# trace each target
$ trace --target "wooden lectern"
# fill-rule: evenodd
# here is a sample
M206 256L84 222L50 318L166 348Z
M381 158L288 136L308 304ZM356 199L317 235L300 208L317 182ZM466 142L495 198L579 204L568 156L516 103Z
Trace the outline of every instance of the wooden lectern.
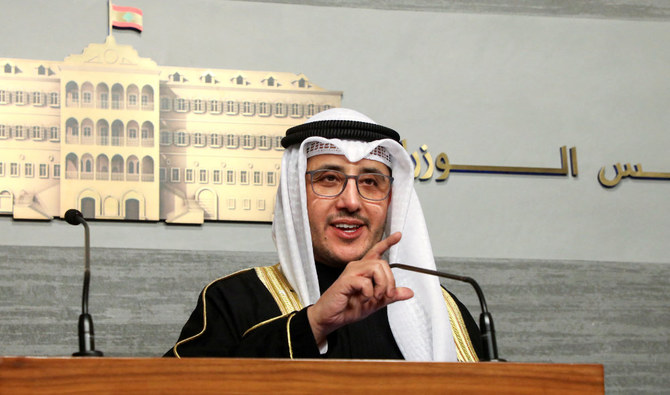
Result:
M372 393L403 393L414 394L437 393L480 394L604 394L604 373L602 365L506 363L437 363L382 361L243 359L226 358L216 359L202 358L188 359L154 358L79 358L1 357L0 362L0 394L138 394L147 395L168 393L209 394L232 393L362 393L368 395Z

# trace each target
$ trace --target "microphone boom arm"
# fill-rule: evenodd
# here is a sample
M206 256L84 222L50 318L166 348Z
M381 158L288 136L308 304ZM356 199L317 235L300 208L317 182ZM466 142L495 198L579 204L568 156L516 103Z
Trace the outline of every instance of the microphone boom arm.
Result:
M498 357L497 345L494 326L492 316L488 310L484 295L478 283L471 277L457 275L439 271L427 269L399 263L391 263L389 268L396 268L441 277L447 278L471 284L477 294L482 312L480 316L480 327L481 337L484 344L484 355L482 360L489 361L504 361Z

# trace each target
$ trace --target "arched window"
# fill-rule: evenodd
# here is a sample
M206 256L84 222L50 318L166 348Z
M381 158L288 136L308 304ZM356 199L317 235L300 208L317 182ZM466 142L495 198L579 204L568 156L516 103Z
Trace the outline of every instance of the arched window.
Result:
M95 92L93 85L89 82L85 82L83 85L82 83L81 92L82 97L81 102L81 106L84 107L92 107L93 105L93 99Z
M112 158L111 167L111 179L114 180L122 180L124 179L123 174L124 176L124 162L123 158L119 155L117 154Z
M144 182L154 182L154 163L153 158L149 156L146 156L142 158L141 170L142 180Z
M127 138L126 145L129 146L135 146L139 145L139 140L138 136L139 124L135 121L129 121L127 125Z
M83 179L93 179L94 174L93 173L93 162L94 164L93 157L89 154L84 154L81 159L81 171L80 178Z
M73 81L69 81L66 85L66 107L71 107L69 106L78 107L79 105L79 88L77 83Z
M117 83L112 86L112 95L111 108L114 109L123 109L124 107L124 91L123 87L119 84Z
M94 124L92 120L86 117L81 123L81 127L80 144L93 144L94 142L93 129L94 131Z
M132 84L127 87L127 107L131 109L137 109L139 104L139 95L140 97L139 89L136 85Z
M107 109L109 106L109 89L106 84L102 83L99 83L96 89L97 107L98 108L103 109Z
M139 179L139 161L137 157L133 155L131 155L127 160L127 171L126 180L129 181L138 181Z
M148 85L145 85L142 89L141 98L141 102L142 110L148 111L153 110L154 102L154 91L152 87Z
M119 120L115 120L112 124L111 143L114 146L122 146L123 144L124 131L123 133L124 126L123 123Z
M103 154L99 154L96 160L96 179L109 180L109 161L107 156Z
M102 119L97 122L96 128L97 130L97 144L100 145L109 145L109 126L107 121L103 119Z
M78 172L78 159L77 155L73 153L69 153L66 157L65 170L65 179L79 179Z
M77 120L73 118L69 118L66 122L66 143L79 143L79 126Z
M148 121L143 123L141 130L141 136L142 146L149 147L154 146L154 128L152 123Z

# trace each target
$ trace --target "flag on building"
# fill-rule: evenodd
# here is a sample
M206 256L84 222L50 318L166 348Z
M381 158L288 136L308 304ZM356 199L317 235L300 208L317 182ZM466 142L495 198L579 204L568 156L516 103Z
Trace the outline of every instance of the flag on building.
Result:
M142 17L143 15L141 10L137 8L131 7L118 6L111 4L110 14L111 26L115 28L128 29L133 29L140 32L143 30L142 21Z

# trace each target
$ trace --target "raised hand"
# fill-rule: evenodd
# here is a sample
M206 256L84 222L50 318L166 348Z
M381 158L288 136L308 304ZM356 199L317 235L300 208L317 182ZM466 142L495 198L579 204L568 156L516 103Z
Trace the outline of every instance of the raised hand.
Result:
M343 326L360 320L389 304L411 298L414 294L410 288L395 286L395 280L388 263L381 258L385 251L400 241L402 236L400 232L396 232L373 246L361 260L350 262L336 281L324 292L319 300L307 310L308 319L317 344L321 345L325 341L328 334Z

